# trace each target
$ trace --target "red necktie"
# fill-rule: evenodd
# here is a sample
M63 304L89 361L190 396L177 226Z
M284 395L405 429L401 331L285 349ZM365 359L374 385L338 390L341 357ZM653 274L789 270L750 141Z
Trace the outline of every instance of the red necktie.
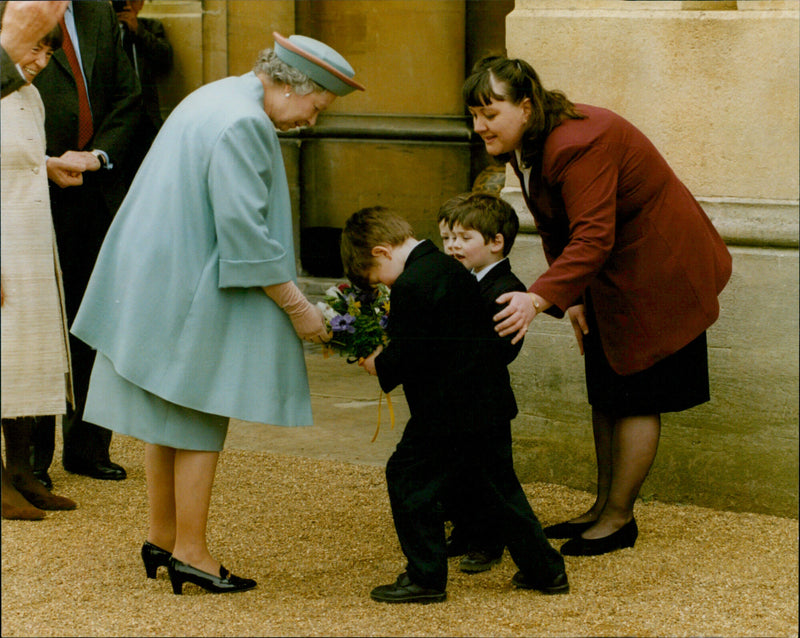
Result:
M93 135L93 123L87 90L79 63L63 18L59 22L62 32L63 41L62 47L69 63L77 85L79 110L78 150L83 150Z

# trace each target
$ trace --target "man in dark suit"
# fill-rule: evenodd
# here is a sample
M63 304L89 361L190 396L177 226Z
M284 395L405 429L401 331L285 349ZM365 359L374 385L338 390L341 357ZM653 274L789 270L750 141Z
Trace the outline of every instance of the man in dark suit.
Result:
M407 570L392 584L376 587L370 595L375 601L400 603L440 601L446 599L447 557L440 502L451 479L470 470L477 478L475 500L496 522L503 540L521 571L512 580L516 586L557 594L570 590L561 555L549 545L520 485L513 468L509 422L518 411L507 370L497 353L492 321L485 315L477 281L459 263L441 253L430 240L417 241L407 221L380 208L361 209L347 220L343 231L341 248L345 273L359 286L383 283L391 288L391 309L387 330L390 342L360 363L370 374L377 374L383 392L389 392L401 383L412 415L386 468L387 485L398 539L408 561Z
M76 315L96 258L109 225L125 194L126 185L118 168L127 151L139 117L141 98L138 80L122 48L118 23L110 2L72 1L61 21L64 38L63 48L55 53L51 62L34 80L45 106L45 122L51 206L64 279L67 316L70 324ZM125 470L109 459L110 431L82 420L94 352L79 340L70 337L76 406L63 420L63 465L67 471L100 479L122 480L126 477ZM53 456L54 430L47 428L34 433L34 470L45 484L49 483L47 472ZM65 158L83 161L83 172L76 173L63 170L58 160Z
M112 3L120 24L123 48L129 59L140 82L142 94L142 109L136 133L124 161L123 171L127 183L131 182L163 123L161 112L158 88L156 80L171 71L173 52L162 23L157 19L138 17L144 3L143 0L116 0Z

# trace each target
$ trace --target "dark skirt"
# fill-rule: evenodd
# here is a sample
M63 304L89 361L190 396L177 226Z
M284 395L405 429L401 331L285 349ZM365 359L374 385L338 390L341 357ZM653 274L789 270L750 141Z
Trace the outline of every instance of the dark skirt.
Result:
M614 418L657 414L680 411L702 404L710 399L706 332L704 332L681 349L640 372L625 376L617 374L611 367L603 351L592 307L587 303L586 310L589 334L583 336L586 380L589 403L594 408Z

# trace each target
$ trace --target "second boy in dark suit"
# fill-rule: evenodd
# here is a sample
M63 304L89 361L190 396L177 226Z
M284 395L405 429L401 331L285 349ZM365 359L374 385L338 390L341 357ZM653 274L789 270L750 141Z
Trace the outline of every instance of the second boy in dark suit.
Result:
M525 291L525 286L512 271L508 257L519 228L519 220L512 206L497 196L486 193L459 194L441 207L448 211L447 218L440 227L448 253L460 262L478 281L487 319L492 317L501 309L495 300L502 294L513 291ZM473 484L475 477L470 471L452 481L444 504L454 528L448 541L448 556L467 554L459 564L461 571L472 573L486 571L501 560L505 548L496 523L487 512L473 503L477 489ZM495 333L495 346L503 363L507 366L516 358L523 344L522 340L513 345L511 336L501 337Z

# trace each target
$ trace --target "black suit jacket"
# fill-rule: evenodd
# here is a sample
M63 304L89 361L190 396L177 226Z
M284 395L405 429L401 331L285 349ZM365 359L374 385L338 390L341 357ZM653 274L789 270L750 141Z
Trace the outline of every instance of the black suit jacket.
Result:
M449 439L468 431L496 430L496 425L515 417L517 409L506 366L497 355L496 339L491 320L487 317L477 281L459 262L441 253L431 241L426 240L412 250L400 275L391 289L391 309L387 330L391 342L374 361L381 386L385 393L402 384L412 417L406 428L406 435L416 437L435 437Z
M138 17L138 29L134 32L129 31L123 25L121 29L123 47L137 72L141 87L143 108L146 117L157 132L163 122L156 79L170 71L172 64L172 47L167 39L163 24L158 20Z
M162 23L158 20L139 17L137 31L131 32L120 23L120 30L123 48L137 74L140 83L142 96L142 107L135 133L128 151L123 159L122 170L126 184L130 184L163 123L156 77L168 72L172 64L172 48L168 40Z
M118 20L109 2L74 1L73 8L82 62L87 82L95 132L86 149L77 149L78 129L78 100L77 85L63 49L55 51L49 64L33 79L45 105L45 126L48 156L59 156L69 150L83 150L100 149L108 154L112 165L118 166L128 148L137 124L141 107L141 93L138 80L129 61L122 48ZM95 173L84 175L87 181L95 183L102 192L111 214L115 213L125 193L124 185L119 178L119 171L102 169Z
M502 310L504 306L498 305L495 300L504 293L516 291L525 292L527 288L512 271L509 259L504 259L492 268L479 282L480 292L483 297L487 315L491 318ZM501 337L495 332L498 343L498 347L501 351L500 356L506 365L510 364L517 356L523 345L524 339L515 344L511 344L514 334Z

